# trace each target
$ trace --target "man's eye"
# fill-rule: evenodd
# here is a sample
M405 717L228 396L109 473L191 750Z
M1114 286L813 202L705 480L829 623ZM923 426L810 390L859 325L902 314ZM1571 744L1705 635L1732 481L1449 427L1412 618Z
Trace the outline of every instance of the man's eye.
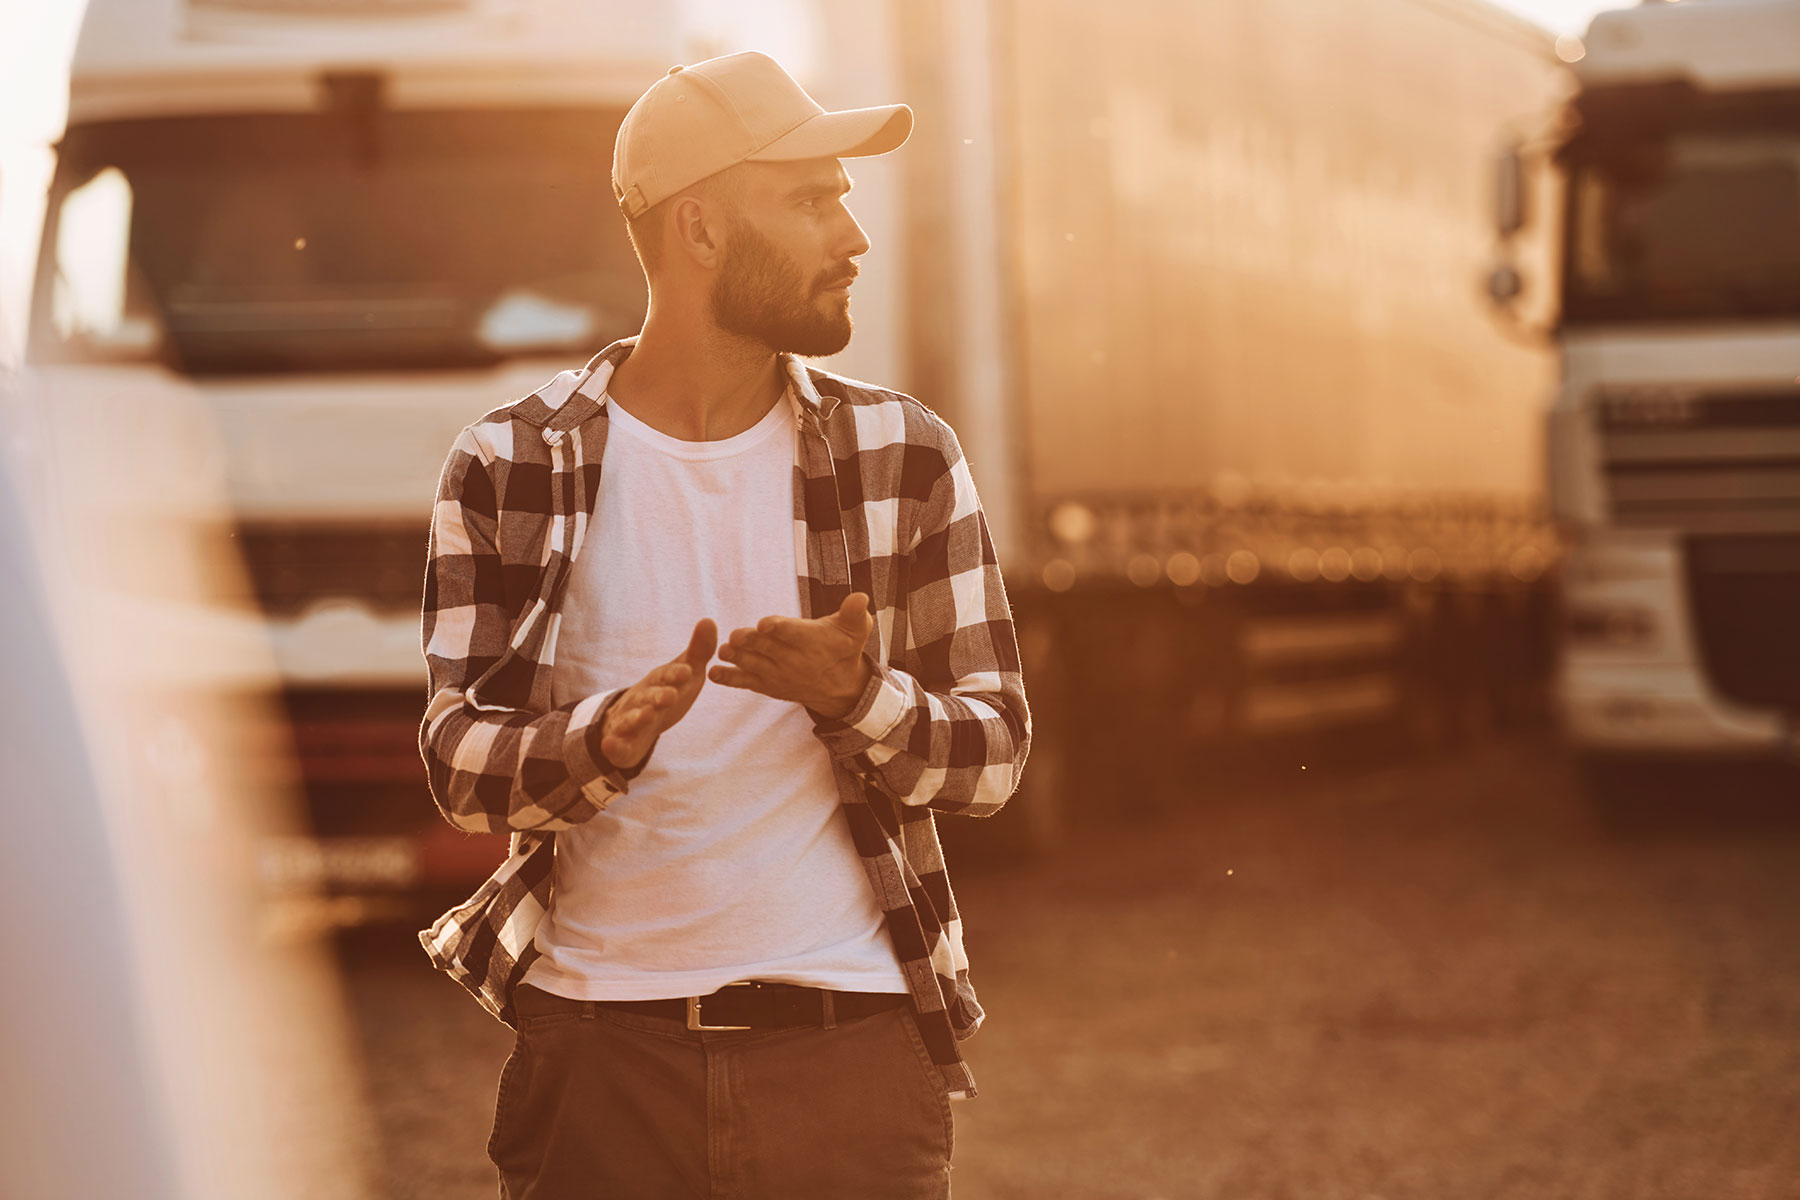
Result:
M816 211L820 201L816 198L809 198L801 201L801 206L810 211Z

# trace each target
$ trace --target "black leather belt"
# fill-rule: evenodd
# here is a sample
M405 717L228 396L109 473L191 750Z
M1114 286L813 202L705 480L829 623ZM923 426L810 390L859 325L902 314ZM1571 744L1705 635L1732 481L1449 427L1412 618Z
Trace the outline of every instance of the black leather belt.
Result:
M906 993L875 993L838 991L781 983L753 982L732 984L706 996L640 1001L599 1001L606 1008L684 1021L691 1030L746 1029L824 1025L827 1013L827 998L834 1022L856 1019L908 1003Z

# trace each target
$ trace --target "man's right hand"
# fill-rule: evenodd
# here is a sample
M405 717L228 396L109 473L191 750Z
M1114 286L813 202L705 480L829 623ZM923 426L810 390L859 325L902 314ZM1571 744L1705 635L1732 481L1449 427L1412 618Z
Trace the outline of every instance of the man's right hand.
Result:
M661 732L673 726L689 710L707 680L705 668L717 646L717 626L710 617L697 622L687 648L680 656L652 670L628 689L608 709L602 724L601 751L613 765L630 769L642 761Z

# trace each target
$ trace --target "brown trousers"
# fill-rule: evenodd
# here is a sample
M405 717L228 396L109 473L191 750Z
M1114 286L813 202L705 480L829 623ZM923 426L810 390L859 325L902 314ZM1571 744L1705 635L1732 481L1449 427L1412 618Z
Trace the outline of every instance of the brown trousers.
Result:
M690 1032L682 1021L613 1010L521 985L514 994L518 1025L515 1047L501 1074L489 1156L499 1169L501 1200L850 1200L948 1200L954 1132L949 1099L907 1005L824 1028Z

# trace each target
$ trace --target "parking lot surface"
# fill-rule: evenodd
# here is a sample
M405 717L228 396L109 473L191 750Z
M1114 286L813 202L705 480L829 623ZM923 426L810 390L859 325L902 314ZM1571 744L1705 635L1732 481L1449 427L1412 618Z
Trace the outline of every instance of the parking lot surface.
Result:
M1187 1197L1316 1200L1792 1198L1800 1195L1800 825L1778 795L1746 799L1722 779L1640 823L1596 820L1555 749L1532 741L1492 745L1431 761L1353 770L1295 761L1192 786L1187 811L1150 816L1094 814L1065 851L1029 862L951 864L987 1025L967 1046L982 1095L956 1106L955 1193L960 1200ZM405 928L349 937L342 948L388 1195L453 1200L497 1194L484 1152L496 1083L512 1034L429 967Z

